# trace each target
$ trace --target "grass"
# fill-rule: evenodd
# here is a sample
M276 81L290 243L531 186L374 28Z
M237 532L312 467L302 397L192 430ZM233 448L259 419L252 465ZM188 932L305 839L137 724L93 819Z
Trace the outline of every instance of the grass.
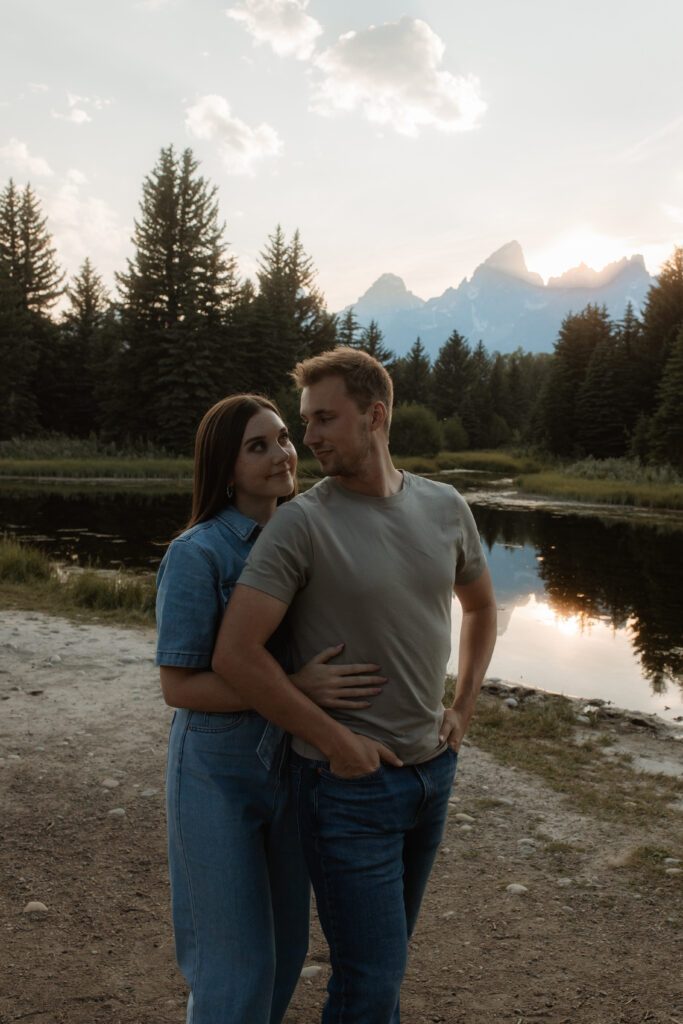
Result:
M570 475L569 471L551 471L519 476L515 480L515 484L521 491L578 501L615 504L627 506L645 506L655 508L683 509L683 484L634 482L610 479L591 479Z
M98 456L71 458L67 457L35 458L0 458L0 476L13 476L91 478L191 479L193 474L193 464L190 458L156 457L132 457Z
M585 743L575 741L575 712L572 702L562 697L547 695L542 703L526 704L513 711L488 694L482 693L468 734L476 745L492 754L501 762L542 777L552 788L570 797L579 810L610 821L622 821L644 825L674 815L669 805L683 794L683 782L670 776L635 774L625 760L605 757L600 737Z
M70 573L60 577L55 568L41 551L3 536L0 542L0 606L25 610L37 610L81 618L93 618L125 625L154 625L155 590L153 577L123 572L105 575L94 570Z

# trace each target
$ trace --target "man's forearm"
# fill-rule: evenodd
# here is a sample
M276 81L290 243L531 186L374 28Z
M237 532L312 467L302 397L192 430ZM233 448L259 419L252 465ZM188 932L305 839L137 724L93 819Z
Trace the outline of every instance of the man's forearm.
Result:
M350 730L333 719L292 684L286 673L265 648L258 643L247 646L235 643L221 645L214 653L212 668L243 698L245 705L256 710L270 721L321 750L331 760L336 751L350 736Z
M494 649L497 632L497 617L495 604L464 613L460 633L457 683L452 707L459 712L468 724L473 713L482 683Z

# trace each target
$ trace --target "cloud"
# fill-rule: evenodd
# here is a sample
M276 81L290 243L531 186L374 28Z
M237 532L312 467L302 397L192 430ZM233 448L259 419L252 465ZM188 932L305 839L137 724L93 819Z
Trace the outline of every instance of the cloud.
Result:
M73 107L68 114L62 114L52 110L52 115L54 118L64 120L76 124L83 124L92 121L91 117L83 108Z
M112 100L104 99L98 96L82 96L67 92L67 99L69 111L66 115L52 110L52 116L57 119L65 120L71 123L78 124L84 124L92 121L92 117L83 107L88 106L98 111L111 104Z
M439 69L445 50L445 44L424 21L404 15L397 21L342 35L335 44L313 60L323 77L314 94L311 109L327 117L339 111L360 110L369 121L390 125L401 134L416 136L422 126L432 126L444 132L472 129L486 110L477 78L458 76Z
M304 12L310 0L244 0L239 4L226 10L226 16L244 24L246 29L252 36L256 44L269 44L278 56L286 57L291 56L301 60L308 60L313 52L317 38L322 34L323 29L319 22Z
M80 266L85 258L94 254L108 266L109 262L119 261L130 232L122 226L118 213L103 200L90 196L83 197L80 190L87 177L77 169L70 169L65 180L51 195L44 197L44 206L49 219L50 228L62 261L72 270Z
M275 130L265 123L253 128L232 114L230 106L224 97L217 95L205 95L186 111L186 127L194 138L217 142L222 161L229 174L254 174L254 165L264 159L278 155L282 148L282 142Z
M34 176L45 177L53 176L53 172L45 158L31 156L27 144L14 137L12 137L7 145L0 148L0 156L14 167L18 172Z
M49 86L43 83L38 83L31 82L29 85L29 90L34 93L44 93L49 91Z

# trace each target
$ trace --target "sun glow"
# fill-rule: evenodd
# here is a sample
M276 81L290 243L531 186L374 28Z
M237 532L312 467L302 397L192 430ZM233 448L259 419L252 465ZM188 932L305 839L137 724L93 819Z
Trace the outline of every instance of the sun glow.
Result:
M610 263L640 251L624 239L600 234L589 227L582 227L560 236L545 248L531 251L527 255L527 264L530 270L539 273L547 283L549 278L559 276L566 271L583 263L597 272Z

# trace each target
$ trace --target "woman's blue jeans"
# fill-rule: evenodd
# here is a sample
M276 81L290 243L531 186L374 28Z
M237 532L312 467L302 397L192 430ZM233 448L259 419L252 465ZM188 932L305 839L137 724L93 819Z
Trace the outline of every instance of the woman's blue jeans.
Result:
M326 762L308 760L292 754L292 771L296 780L301 836L316 897L318 914L330 948L332 971L322 1024L399 1024L399 993L406 965L408 941L415 926L423 894L442 835L458 756L450 748L425 764L396 768L382 764L373 774L347 779L332 775Z
M310 887L298 836L295 808L289 798L288 745L282 734L254 712L223 714L177 710L170 732L167 772L167 806L173 918L178 963L190 987L186 1024L280 1024L296 985L308 946Z

